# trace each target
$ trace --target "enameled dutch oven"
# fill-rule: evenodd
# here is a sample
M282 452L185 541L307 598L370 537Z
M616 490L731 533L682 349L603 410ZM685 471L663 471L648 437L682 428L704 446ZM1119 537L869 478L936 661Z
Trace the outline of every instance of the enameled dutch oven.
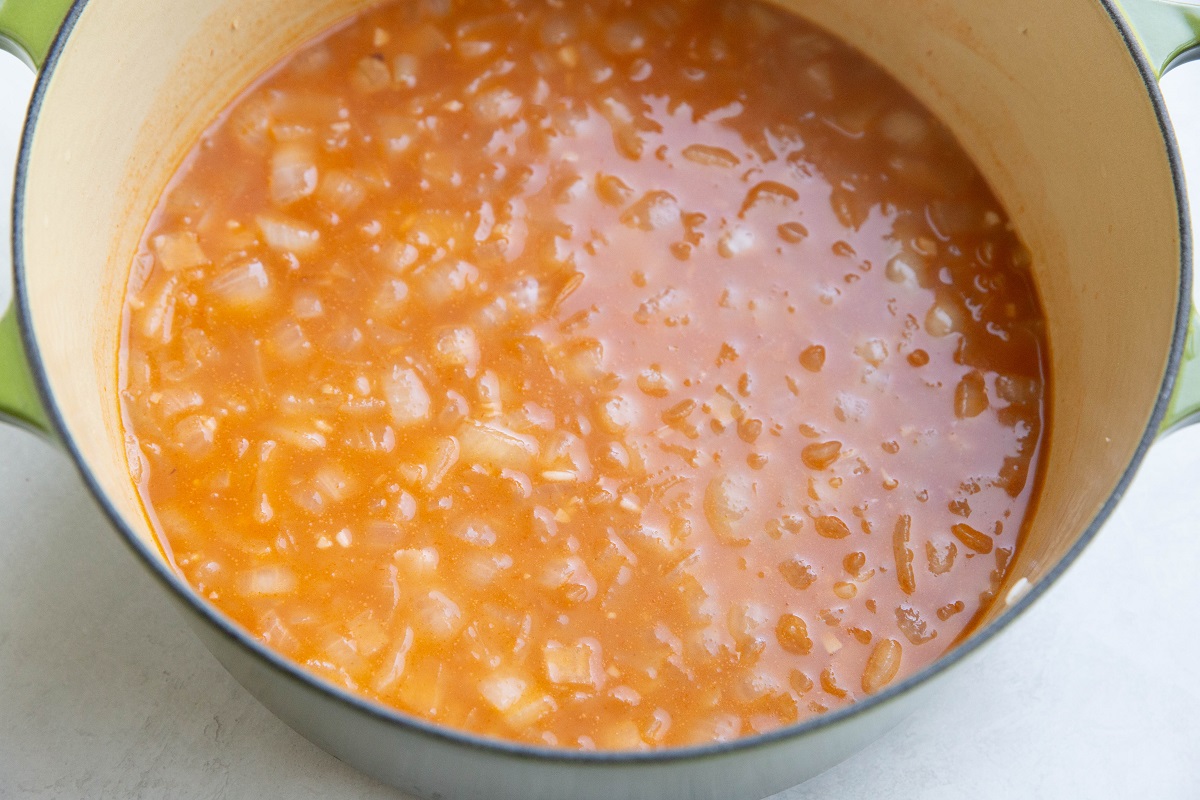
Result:
M1155 78L1200 41L1200 10L1148 0L870 0L789 0L783 2L870 54L948 123L992 184L1035 255L1034 272L1048 317L1052 377L1048 456L1040 502L999 600L973 637L921 673L849 708L776 732L717 745L650 753L576 753L508 744L447 730L351 696L272 654L196 596L161 558L128 473L117 401L118 325L129 264L145 220L184 151L233 94L282 54L369 0L0 0L0 43L41 68L19 156L13 218L16 301L0 322L0 412L66 448L112 523L227 669L281 719L330 752L377 778L424 797L493 800L762 797L802 781L839 761L892 727L936 688L944 673L981 646L1046 590L1099 530L1157 435L1200 414L1200 361L1189 329L1191 244L1183 176Z

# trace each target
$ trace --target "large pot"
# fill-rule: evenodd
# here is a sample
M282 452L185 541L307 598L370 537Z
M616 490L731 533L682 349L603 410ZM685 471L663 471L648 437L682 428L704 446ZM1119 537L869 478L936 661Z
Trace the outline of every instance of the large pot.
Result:
M1200 39L1200 13L1145 0L1019 0L789 0L785 2L869 53L946 121L985 174L1035 254L1034 271L1048 318L1053 381L1045 481L1035 516L996 605L973 637L923 672L854 706L781 731L725 744L655 753L585 754L506 744L450 731L359 699L300 670L263 647L198 598L161 558L128 473L116 394L118 326L128 267L144 222L182 153L232 94L285 51L369 0L76 0L0 0L0 44L41 67L18 164L13 220L16 303L0 320L0 412L66 448L112 523L225 667L279 717L322 747L373 776L428 798L758 798L799 782L865 746L935 691L942 676L1025 610L1077 556L1107 518L1152 442L1162 432L1200 415L1200 361L1189 333L1191 243L1183 178L1155 77Z

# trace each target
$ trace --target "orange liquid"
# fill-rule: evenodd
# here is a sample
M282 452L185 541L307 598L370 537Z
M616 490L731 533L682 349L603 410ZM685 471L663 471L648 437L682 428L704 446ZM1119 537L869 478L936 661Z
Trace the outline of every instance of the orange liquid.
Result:
M128 291L122 402L143 498L165 547L195 591L274 649L337 684L422 717L491 736L571 748L654 748L727 739L788 725L877 691L930 663L963 634L1003 580L1033 495L1044 414L1042 319L1024 251L987 186L945 129L905 91L856 52L802 21L755 2L546 3L469 1L384 4L295 52L241 96L198 142L148 225Z

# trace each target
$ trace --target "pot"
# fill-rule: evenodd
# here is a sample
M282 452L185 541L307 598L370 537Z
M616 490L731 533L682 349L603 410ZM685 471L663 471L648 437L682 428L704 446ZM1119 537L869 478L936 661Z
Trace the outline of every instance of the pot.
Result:
M922 673L848 708L790 728L725 744L650 753L580 753L549 750L493 741L444 729L349 695L292 665L257 643L200 599L163 561L128 472L117 400L118 330L129 263L145 221L179 159L207 123L246 82L282 54L367 0L178 0L167 9L149 0L0 0L0 43L41 68L18 163L13 222L16 301L0 321L0 413L66 449L112 524L221 663L275 714L319 746L385 782L428 798L751 798L769 795L826 769L885 732L937 690L945 675L1022 613L1071 564L1108 516L1158 435L1200 417L1200 360L1190 322L1191 241L1182 172L1155 78L1200 40L1200 13L1147 0L1058 0L999 0L984 4L961 0L789 0L785 3L872 55L949 125L990 182L1035 254L1034 272L1047 314L1053 381L1045 477L1037 509L998 601L972 636Z

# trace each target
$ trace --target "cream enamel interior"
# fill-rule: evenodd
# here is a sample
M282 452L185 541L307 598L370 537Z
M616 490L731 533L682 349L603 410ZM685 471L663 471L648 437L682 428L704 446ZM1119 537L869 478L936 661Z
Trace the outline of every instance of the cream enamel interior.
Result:
M1119 33L1097 0L905 0L790 0L786 3L868 52L935 110L954 130L991 182L1035 254L1037 281L1049 317L1053 381L1052 425L1045 485L1036 515L1010 579L1039 580L1061 559L1107 500L1137 448L1164 378L1180 284L1180 226L1169 160L1150 98ZM130 259L150 210L188 145L235 92L286 50L364 3L360 0L177 0L169 4L140 0L107 0L86 5L47 89L32 145L24 202L24 263L32 327L53 395L69 433L111 503L144 541L153 542L127 470L116 398L118 325Z

